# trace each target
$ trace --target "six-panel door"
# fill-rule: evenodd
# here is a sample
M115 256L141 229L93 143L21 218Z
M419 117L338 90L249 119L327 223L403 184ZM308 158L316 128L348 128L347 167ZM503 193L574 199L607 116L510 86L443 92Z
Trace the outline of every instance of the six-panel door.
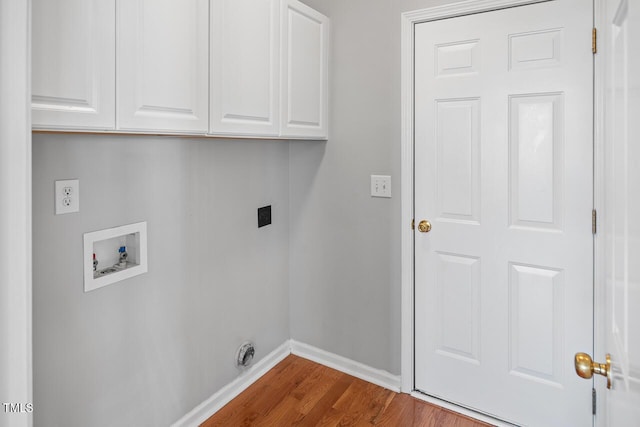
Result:
M591 225L592 197L592 99L591 6L579 0L556 1L419 24L415 28L415 221L426 219L433 225L430 233L415 233L415 386L426 393L520 425L538 426L585 426L591 424L591 386L573 373L573 354L592 348L593 258Z

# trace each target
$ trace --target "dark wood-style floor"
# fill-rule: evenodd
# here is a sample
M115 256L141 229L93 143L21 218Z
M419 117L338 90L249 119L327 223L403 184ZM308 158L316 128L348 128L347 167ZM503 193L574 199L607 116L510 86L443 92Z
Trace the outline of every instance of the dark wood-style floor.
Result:
M416 399L406 394L399 394L305 359L292 355L285 359L232 401L203 423L200 427L229 426L383 426L401 427L420 426L482 427L488 425Z

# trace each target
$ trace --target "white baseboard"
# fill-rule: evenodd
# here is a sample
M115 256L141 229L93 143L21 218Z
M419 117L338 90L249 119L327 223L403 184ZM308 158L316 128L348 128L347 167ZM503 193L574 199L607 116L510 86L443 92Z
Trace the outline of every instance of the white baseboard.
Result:
M289 339L262 359L245 371L240 374L235 380L225 386L173 424L172 427L196 427L205 421L212 415L232 400L285 358L291 353Z
M294 340L290 340L292 354L305 358L353 376L396 392L400 392L401 382L400 376L392 374L386 371L377 369L371 367L344 357L326 351L310 345L298 342Z
M280 346L243 373L173 424L172 427L197 427L246 389L290 354L294 354L353 376L396 392L400 392L401 381L399 376L391 374L387 371L376 369L344 357L325 351L313 346L292 340L287 340Z

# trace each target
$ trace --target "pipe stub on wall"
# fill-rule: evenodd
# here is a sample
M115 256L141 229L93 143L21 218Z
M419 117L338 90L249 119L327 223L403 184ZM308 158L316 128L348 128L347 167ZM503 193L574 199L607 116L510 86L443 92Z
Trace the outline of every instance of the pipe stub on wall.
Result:
M236 366L242 368L250 366L253 360L255 353L255 347L253 343L249 341L246 341L239 347L236 353Z

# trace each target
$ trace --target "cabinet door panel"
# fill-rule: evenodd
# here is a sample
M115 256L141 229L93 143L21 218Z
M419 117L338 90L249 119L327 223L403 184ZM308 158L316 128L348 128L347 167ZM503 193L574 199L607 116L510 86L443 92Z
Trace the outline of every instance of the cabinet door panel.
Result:
M211 3L211 94L210 113L211 133L229 133L243 135L278 135L279 122L278 118L279 92L279 31L278 0L218 0Z
M115 0L32 0L32 119L34 129L113 129L115 122Z
M208 0L121 0L118 4L118 78L117 93L118 103L117 126L119 130L140 130L200 133L208 130Z
M327 101L328 79L328 49L329 21L326 17L296 0L283 0L282 15L283 38L282 43L282 104L281 108L282 122L282 136L299 137L311 137L326 138L328 133L327 119L328 111Z

